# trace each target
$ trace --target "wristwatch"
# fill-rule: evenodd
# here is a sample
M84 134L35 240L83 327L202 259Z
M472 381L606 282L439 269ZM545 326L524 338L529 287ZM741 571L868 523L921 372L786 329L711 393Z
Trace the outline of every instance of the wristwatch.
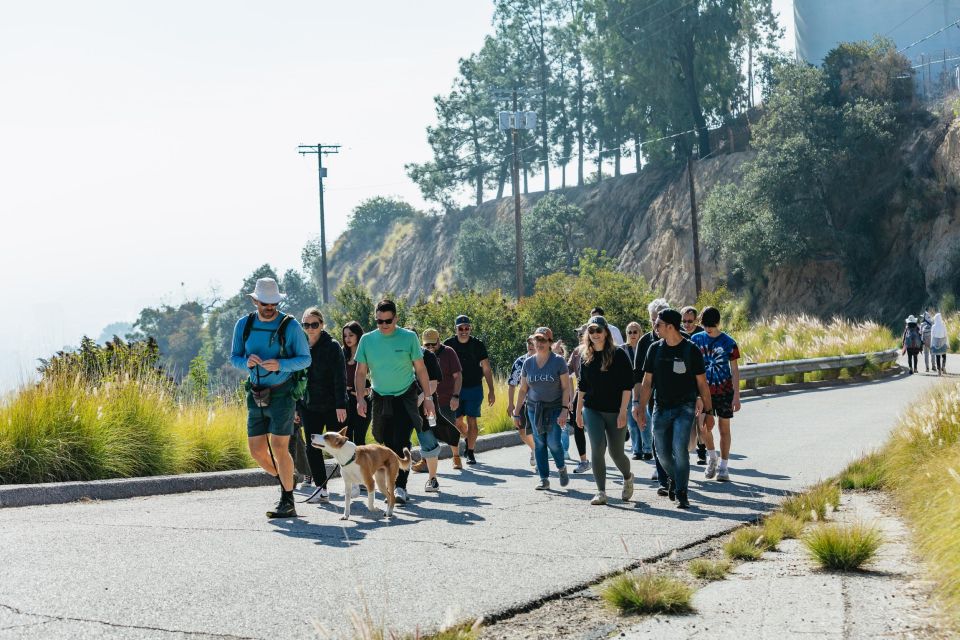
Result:
M451 398L454 398L459 399L460 397L460 395L458 394L453 394L452 393Z

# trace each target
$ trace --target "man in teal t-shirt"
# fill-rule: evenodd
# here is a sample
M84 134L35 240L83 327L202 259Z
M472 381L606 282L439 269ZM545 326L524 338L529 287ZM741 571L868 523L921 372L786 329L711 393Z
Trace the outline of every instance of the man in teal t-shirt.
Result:
M418 411L420 389L428 390L423 400L425 416L435 415L435 409L429 393L429 377L425 366L418 336L415 332L397 327L396 306L392 300L381 300L376 307L377 331L365 333L358 344L355 359L357 363L355 379L360 381L358 388L363 388L369 370L373 393L371 410L373 437L402 457L404 448L410 448L412 430L417 429L422 455L426 458L435 457L439 454L440 446L433 433L424 427ZM406 487L409 471L400 470L396 481L395 498L401 504L406 502L408 497ZM364 417L367 412L366 400L358 395L357 414Z
M289 444L293 429L295 401L291 394L295 381L293 377L294 372L307 368L311 363L310 349L304 330L298 321L279 312L277 306L284 299L275 280L270 277L257 280L255 291L249 294L257 309L254 314L240 318L235 326L230 361L235 368L248 371L250 389L247 394L248 422L248 445L252 456L264 470L280 479L281 498L274 510L266 512L269 518L297 517L293 494L294 484L294 464L289 452ZM279 333L283 331L282 349ZM259 392L255 399L254 388Z

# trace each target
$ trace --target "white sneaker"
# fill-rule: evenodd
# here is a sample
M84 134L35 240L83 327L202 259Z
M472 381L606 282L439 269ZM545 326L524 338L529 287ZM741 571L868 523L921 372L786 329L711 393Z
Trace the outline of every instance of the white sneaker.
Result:
M361 488L359 484L354 484L351 489L350 496L352 498L356 498L360 496L361 494Z
M325 487L321 489L314 495L307 500L307 503L315 504L320 503L329 503L329 490Z
M591 505L603 505L607 504L607 497L604 491L599 491L590 502Z
M709 480L709 479L713 479L717 472L718 461L716 457L710 457L708 461L705 471L705 478Z
M581 460L576 466L573 471L573 473L584 473L590 470L591 466L590 462L585 460Z
M530 456L529 463L531 467L535 467L536 466L535 455L533 451L531 451Z
M629 478L625 478L623 482L622 499L624 501L629 501L632 496L634 492L634 481L635 477L632 473Z
M408 495L406 490L402 488L396 487L394 493L395 501L400 504L405 504L408 500Z
M719 467L716 478L717 481L725 482L730 480L729 471L727 467Z

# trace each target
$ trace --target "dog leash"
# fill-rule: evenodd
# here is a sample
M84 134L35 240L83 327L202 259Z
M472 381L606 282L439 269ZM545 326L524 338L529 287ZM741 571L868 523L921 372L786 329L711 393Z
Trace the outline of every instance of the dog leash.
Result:
M334 469L327 475L327 479L319 486L315 489L313 493L305 499L297 502L302 503L307 502L313 498L323 489L324 489L330 480L340 467L339 463L335 463Z

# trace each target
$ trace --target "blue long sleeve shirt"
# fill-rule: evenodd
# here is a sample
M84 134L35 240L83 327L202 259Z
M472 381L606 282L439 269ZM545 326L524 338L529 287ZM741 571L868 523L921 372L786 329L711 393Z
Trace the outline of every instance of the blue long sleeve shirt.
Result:
M307 337L300 323L292 318L285 329L286 358L280 358L280 344L277 333L284 314L278 314L276 318L269 322L262 322L258 316L254 316L254 324L245 344L243 340L244 325L247 321L247 316L242 317L235 325L230 362L235 368L248 370L247 361L253 353L263 360L278 359L280 367L278 372L272 373L259 366L249 369L250 380L254 384L258 384L272 386L281 384L287 380L293 372L310 367L311 357Z

